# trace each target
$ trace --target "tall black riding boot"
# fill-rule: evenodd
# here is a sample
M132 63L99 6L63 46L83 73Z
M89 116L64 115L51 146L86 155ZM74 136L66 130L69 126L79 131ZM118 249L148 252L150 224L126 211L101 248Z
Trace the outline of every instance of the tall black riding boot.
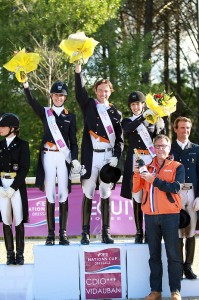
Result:
M7 253L7 260L6 264L9 265L14 264L12 265L16 264L15 257L14 248L13 235L12 230L12 226L10 225L3 224L3 229L5 245Z
M50 203L46 198L46 214L48 229L48 235L46 239L46 245L50 246L55 244L55 205L54 203Z
M16 233L16 264L21 265L25 264L24 263L24 254L23 256L24 252L24 225L25 224L21 223L19 225L15 227Z
M186 278L189 279L197 279L197 275L193 273L192 269L191 267L193 262L195 249L195 236L194 236L190 238L186 238L185 249L185 253L186 257L184 265L184 273Z
M65 202L59 203L59 224L60 228L59 235L59 244L62 245L69 245L70 243L66 234L66 230L68 218L68 198Z
M178 251L179 257L181 264L181 279L183 279L183 264L184 260L183 257L183 248L184 244L183 242L183 238L179 238L178 241Z
M115 241L111 238L110 231L110 198L106 198L108 199L101 199L101 207L102 225L102 243L111 244L115 243L113 242Z
M88 245L90 242L90 222L92 207L92 199L87 198L84 194L84 197L82 203L82 235L81 244L84 245Z
M143 214L141 208L141 203L137 203L133 198L134 217L136 228L135 243L138 244L142 244L143 240Z

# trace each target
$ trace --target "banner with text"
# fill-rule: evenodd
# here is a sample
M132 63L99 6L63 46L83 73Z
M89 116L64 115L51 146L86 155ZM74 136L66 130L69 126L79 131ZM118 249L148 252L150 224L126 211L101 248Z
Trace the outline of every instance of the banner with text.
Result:
M112 192L110 205L111 209L111 234L116 235L134 235L136 231L135 226L133 212L133 201L120 197L121 184L118 184ZM45 193L36 188L28 188L29 216L29 223L25 223L25 233L26 237L38 237L47 235L46 208L46 202ZM81 185L76 184L72 186L72 193L70 193L68 198L69 204L68 220L67 233L70 236L74 236L81 235L81 211L83 195ZM92 202L91 227L91 235L97 235L101 233L101 223L100 200L99 192L96 190L95 196ZM57 236L59 232L59 207L58 196L56 200L55 211L56 232ZM2 236L2 226L0 226L0 236ZM196 233L199 233L197 230Z
M135 229L133 213L133 205L132 201L123 198L119 196L120 194L121 185L119 183L112 192L111 199L111 233L114 235L135 235ZM25 233L26 237L38 237L47 235L47 229L46 214L45 210L46 202L45 193L36 188L28 188L29 214L29 223L25 223ZM81 185L72 185L72 193L69 194L69 213L68 219L67 234L70 236L74 236L81 235L81 208L82 204L83 194ZM91 235L97 235L101 233L101 223L100 200L99 192L96 190L95 196L92 203L91 226ZM57 235L59 231L59 207L58 196L56 200L55 211L56 233ZM0 225L0 234L2 237L2 229Z
M80 279L81 299L123 299L126 295L126 283L125 260L126 254L125 256L124 246L123 248L112 246L106 249L102 248L100 250L100 245L96 246L89 247L81 247L80 262Z

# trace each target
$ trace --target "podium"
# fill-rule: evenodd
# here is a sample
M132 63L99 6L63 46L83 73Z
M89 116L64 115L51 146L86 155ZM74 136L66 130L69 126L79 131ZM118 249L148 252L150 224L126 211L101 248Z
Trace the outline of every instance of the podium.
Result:
M128 277L127 284L127 295L128 295L127 299L139 298L143 298L151 292L149 280L150 272L148 261L149 259L149 252L148 245L144 244L126 244L127 260L127 279ZM199 279L193 280L183 279L181 282L181 296L184 297L199 296ZM162 260L163 268L162 287L163 291L162 292L162 297L170 297L170 290L168 282L167 260L165 246L162 242Z
M148 245L144 244L125 243L117 243L110 245L103 244L99 242L91 242L89 246L84 246L79 243L72 242L70 246L53 245L55 246L35 245L33 249L34 253L34 265L12 266L0 265L0 299L21 300L21 299L32 300L61 300L108 299L134 299L143 298L150 293L149 277L150 273L148 262L149 256ZM199 278L195 280L182 279L181 284L181 293L182 297L194 297L199 298ZM164 243L162 243L163 279L163 297L170 297L170 292L168 284L167 261Z
M75 300L79 299L80 295L79 280L79 244L70 245L70 246L55 245L51 246L41 245L35 245L33 249L34 255L33 287L33 296L35 300L56 300L54 299L67 300L65 299Z

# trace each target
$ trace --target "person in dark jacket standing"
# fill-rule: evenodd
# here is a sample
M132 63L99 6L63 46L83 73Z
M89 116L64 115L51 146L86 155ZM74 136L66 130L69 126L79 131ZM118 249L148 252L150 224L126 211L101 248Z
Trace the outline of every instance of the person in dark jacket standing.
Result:
M46 200L46 210L48 230L48 235L45 244L50 246L55 244L55 211L56 189L56 178L57 176L58 187L59 209L59 245L69 245L69 241L66 232L68 216L68 194L70 190L70 181L69 176L71 168L74 173L78 173L81 167L78 158L78 148L76 136L76 119L75 115L67 111L64 106L68 93L68 88L66 84L60 81L56 81L52 86L50 92L51 98L53 103L52 107L43 107L32 95L28 82L24 83L24 89L28 103L43 122L44 133L41 145L36 177L36 184L42 191L45 184Z
M199 209L199 145L190 142L189 137L191 132L192 124L191 119L184 117L178 117L174 122L174 130L177 136L177 140L172 144L171 148L171 152L173 155L175 160L180 162L184 165L185 169L185 184L180 192L182 201L183 209L187 211L190 216L190 224L186 227L179 230L179 253L182 265L182 276L184 274L187 279L196 279L197 275L193 273L192 264L194 259L195 245L195 234L197 219L197 212ZM185 237L185 256L183 259L183 252L184 245L183 240Z
M112 84L106 79L102 79L95 84L95 89L96 99L90 98L89 97L85 88L80 64L76 64L75 71L75 84L76 98L82 111L84 120L84 130L82 140L82 146L81 153L82 165L85 165L86 173L81 177L84 196L82 204L82 235L81 244L85 245L90 243L90 223L92 204L92 200L94 196L97 182L99 178L99 189L101 201L102 229L102 242L109 244L114 242L110 235L110 200L111 190L113 185L110 183L104 183L99 177L100 171L104 165L108 164L113 167L117 166L123 147L123 137L121 125L121 114L115 107L115 106L109 103L109 98L113 90Z
M132 179L133 175L134 153L134 148L136 148L141 157L145 162L147 164L151 162L155 154L149 149L153 149L152 141L154 137L158 134L165 134L166 132L164 123L161 118L161 123L150 124L149 122L145 120L145 116L149 114L153 115L154 113L150 109L145 110L145 105L146 97L142 92L138 91L133 91L128 98L128 106L132 112L132 116L128 118L124 118L122 121L122 126L124 133L127 137L128 141L128 148L124 167L124 171L121 190L121 196L125 198L133 200L134 218L136 227L136 231L135 242L139 244L143 242L143 214L141 208L142 190L137 193L132 193ZM145 241L147 239L145 235Z
M30 164L30 157L29 144L18 137L19 131L19 119L15 114L9 113L5 113L0 118L0 136L4 137L4 139L0 141L0 212L3 223L3 229L5 244L7 252L7 265L15 264L22 265L24 264L24 223L28 222L28 203L25 179L28 173ZM15 255L13 238L12 225L13 220L15 224L16 248L16 257Z

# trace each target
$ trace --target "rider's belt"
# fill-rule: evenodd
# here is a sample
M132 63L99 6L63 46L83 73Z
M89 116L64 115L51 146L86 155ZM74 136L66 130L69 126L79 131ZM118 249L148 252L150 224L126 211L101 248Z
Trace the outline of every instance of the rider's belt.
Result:
M93 149L93 151L99 153L112 151L112 148L109 148L105 149Z
M43 147L43 150L46 151L58 152L60 150L56 149L52 149Z
M184 183L182 189L183 190L188 190L193 189L193 184L191 183Z
M14 179L16 177L17 173L15 172L1 172L0 175L1 178L10 179Z
M145 150L137 149L138 154L145 155L149 155L150 154L149 150Z
M110 143L111 142L107 139L105 139L105 138L98 135L91 130L89 131L90 135L92 135L96 140L98 137L100 142Z

